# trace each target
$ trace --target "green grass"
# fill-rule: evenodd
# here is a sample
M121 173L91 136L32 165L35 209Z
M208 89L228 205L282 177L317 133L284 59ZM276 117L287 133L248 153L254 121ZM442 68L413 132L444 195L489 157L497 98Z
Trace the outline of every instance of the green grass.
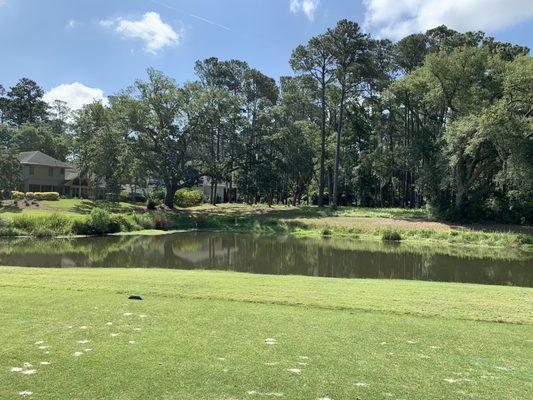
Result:
M318 399L326 396L332 399L526 399L533 389L532 342L533 289L421 282L344 280L319 278L266 276L204 271L22 269L0 268L0 336L3 340L0 361L0 399L19 398L18 391L30 390L36 399L240 399L272 398L247 392L280 393L287 399ZM37 371L34 375L23 375L9 370L29 361ZM143 302L126 300L129 293L141 293L146 296ZM35 343L42 340L50 348L40 350ZM265 338L276 338L276 345L265 345ZM72 355L87 348L93 349L79 357ZM300 368L301 374L288 373L289 368ZM51 365L41 366L40 361L49 361ZM83 339L91 340L86 344L77 343Z
M144 206L140 204L123 202L113 203L101 200L95 201L79 199L61 199L57 201L42 201L39 203L48 208L61 211L68 211L86 214L90 212L95 207L103 208L115 213L125 213L134 211L138 211Z

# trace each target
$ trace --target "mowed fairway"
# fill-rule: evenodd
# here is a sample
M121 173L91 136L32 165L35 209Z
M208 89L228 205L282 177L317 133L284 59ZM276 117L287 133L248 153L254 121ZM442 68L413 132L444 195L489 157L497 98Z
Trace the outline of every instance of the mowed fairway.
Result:
M399 281L347 280L317 278L250 275L225 272L108 269L92 270L31 269L0 267L0 399L16 399L26 395L33 399L334 399L527 399L533 392L533 289ZM145 294L145 301L127 300L129 293Z

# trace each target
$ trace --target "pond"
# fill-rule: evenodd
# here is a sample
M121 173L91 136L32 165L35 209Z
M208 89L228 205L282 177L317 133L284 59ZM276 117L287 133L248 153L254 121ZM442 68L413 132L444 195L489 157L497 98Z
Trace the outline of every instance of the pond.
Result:
M344 278L370 278L419 280L506 285L533 287L533 258L531 254L515 253L505 249L502 254L484 254L477 250L467 252L456 249L450 252L439 248L408 246L404 244L373 241L349 240L212 232L183 232L173 234L154 236L112 236L63 239L0 239L0 265L40 267L108 267L198 269L219 270L282 275L286 274Z

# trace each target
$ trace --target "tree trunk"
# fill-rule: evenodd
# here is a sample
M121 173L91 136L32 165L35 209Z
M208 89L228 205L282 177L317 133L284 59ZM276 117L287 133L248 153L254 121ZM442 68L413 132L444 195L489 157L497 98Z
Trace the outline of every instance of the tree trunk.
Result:
M318 206L323 208L324 204L324 200L325 172L325 160L326 154L325 150L326 134L326 115L325 86L324 77L322 77L321 100L322 113L321 128L321 152L320 161L319 184L319 189Z
M455 205L457 209L460 218L464 218L465 216L465 209L467 197L467 190L466 186L462 182L458 182L456 188L456 192Z
M174 207L174 195L177 189L177 186L169 182L165 182L165 188L166 190L164 204L171 209L175 208Z
M217 197L218 181L216 180L214 181L213 192L213 196L212 205L216 206L217 202Z
M333 201L332 208L336 211L338 204L338 184L339 176L340 154L340 145L343 125L344 103L345 93L345 89L343 85L341 96L339 114L339 118L336 137L335 158L334 170L333 189Z

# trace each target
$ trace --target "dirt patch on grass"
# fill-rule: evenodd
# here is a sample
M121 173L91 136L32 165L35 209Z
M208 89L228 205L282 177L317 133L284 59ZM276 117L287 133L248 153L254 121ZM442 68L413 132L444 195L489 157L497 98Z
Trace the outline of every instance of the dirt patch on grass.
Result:
M334 226L348 228L357 228L367 230L382 228L393 228L411 230L431 230L441 232L448 232L452 230L480 231L485 232L493 232L533 234L533 227L517 225L490 223L463 224L421 220L413 219L406 219L375 217L330 217L310 218L300 217L290 220L313 226Z
M28 210L37 210L54 211L58 211L57 209L43 205L38 202L34 201L19 200L15 202L11 201L5 201L1 204L4 211L15 212L19 212L25 209Z
M446 232L451 230L451 226L440 222L422 221L384 218L368 217L323 217L321 218L297 218L292 220L315 226L333 226L349 228L371 229L380 228L416 229L427 229Z

